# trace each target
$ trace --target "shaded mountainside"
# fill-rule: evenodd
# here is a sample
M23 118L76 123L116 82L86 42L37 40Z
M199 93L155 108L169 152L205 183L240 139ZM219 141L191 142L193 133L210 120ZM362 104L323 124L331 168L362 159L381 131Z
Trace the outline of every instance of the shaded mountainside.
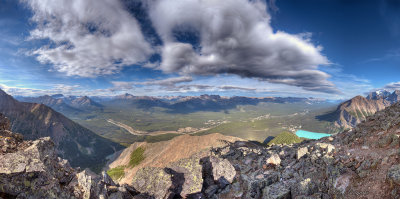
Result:
M91 167L104 163L104 158L108 155L123 148L121 146L97 135L91 131L83 127L48 107L42 104L20 102L14 99L3 91L0 90L0 112L7 116L11 121L11 127L13 131L23 134L25 138L33 140L42 137L51 137L57 146L57 151L60 156L70 161L72 166Z
M173 162L167 162L165 167L148 165L138 168L135 174L129 183L137 190L157 198L171 198L179 196L185 198L218 198L222 199L247 198L348 198L397 198L400 193L400 103L397 103L369 117L351 131L347 131L319 140L307 140L297 144L285 145L277 145L266 147L249 141L235 141L220 147L213 148L196 153L189 157Z
M340 104L335 111L326 115L319 117L330 120L335 123L335 125L344 129L349 129L353 128L358 124L366 119L367 117L372 115L376 112L382 110L391 105L400 101L400 91L397 90L392 93L385 91L377 91L369 93L367 97L357 96L351 99Z

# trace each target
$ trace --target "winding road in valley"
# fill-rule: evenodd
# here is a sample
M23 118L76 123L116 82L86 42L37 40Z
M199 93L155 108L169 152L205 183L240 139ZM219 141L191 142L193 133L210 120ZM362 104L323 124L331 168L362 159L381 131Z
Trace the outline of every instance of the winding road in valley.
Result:
M134 135L153 135L151 136L158 135L167 134L171 133L176 134L182 134L180 135L187 134L193 134L202 131L208 130L210 128L201 128L196 130L192 132L187 132L187 133L179 131L159 131L151 132L136 130L130 126L120 122L115 121L111 119L107 119L107 123L108 122L122 128L126 130L130 133Z

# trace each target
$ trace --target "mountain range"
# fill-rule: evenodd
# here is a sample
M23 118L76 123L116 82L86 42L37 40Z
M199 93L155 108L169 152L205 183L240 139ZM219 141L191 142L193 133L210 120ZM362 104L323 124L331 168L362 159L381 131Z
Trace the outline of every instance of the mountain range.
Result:
M357 96L351 99L340 104L334 112L330 113L331 116L333 116L335 124L336 125L345 129L354 128L358 124L363 121L369 116L373 115L376 112L382 110L391 105L395 103L400 101L400 90L396 90L392 92L389 92L385 90L378 90L380 91L375 91L368 94L367 97Z
M18 100L24 102L43 104L50 107L59 112L61 112L65 114L70 114L77 113L85 111L88 111L101 110L103 106L86 96L79 97L75 96L70 96L66 97L61 94L57 94L59 95L53 95L51 96L47 95L36 97L25 97L19 96L15 98Z
M325 100L313 98L280 97L245 97L241 96L225 97L217 95L183 96L167 96L163 97L141 96L135 96L127 93L109 98L111 97L92 97L82 96L84 97L70 96L67 97L60 94L51 96L48 95L36 97L17 97L18 100L25 102L39 103L44 104L58 111L67 115L71 115L71 113L78 113L84 111L90 111L101 110L105 106L132 107L144 109L147 109L155 107L167 108L172 113L188 113L198 111L219 111L234 108L239 105L256 105L261 102L284 103L305 103L309 104L325 102Z
M11 129L15 132L21 133L27 139L37 139L41 137L50 137L55 143L57 147L57 151L60 156L70 161L72 166L89 167L98 166L104 163L104 158L109 155L123 148L122 146L99 136L86 128L69 119L60 113L43 104L23 102L20 102L0 89L0 112L10 119L11 123ZM60 109L65 108L70 108L69 105L64 103L58 99L48 96L37 98L51 105ZM76 100L76 102L84 102L80 104L87 104L85 100Z

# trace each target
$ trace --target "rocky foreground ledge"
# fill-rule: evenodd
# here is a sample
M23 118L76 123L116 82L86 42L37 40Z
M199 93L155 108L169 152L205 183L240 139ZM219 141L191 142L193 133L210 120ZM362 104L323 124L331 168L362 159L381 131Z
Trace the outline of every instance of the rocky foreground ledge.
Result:
M135 196L145 198L148 196L141 195L133 188L127 185L120 186L114 183L110 177L105 172L100 176L88 171L71 168L67 161L56 156L54 143L48 137L39 139L34 141L23 141L22 135L9 131L10 124L7 118L0 114L0 198L8 199L9 198L27 198L31 199L42 198L82 198L86 199L93 198L132 198Z
M1 123L0 128L1 141L0 164L0 197L7 198L161 198L211 198L215 199L250 198L282 199L289 198L400 198L400 151L399 147L400 125L400 104L396 104L375 114L359 125L353 131L347 131L331 137L313 141L305 141L299 144L280 146L265 147L251 142L240 141L229 143L225 146L201 152L190 157L170 164L166 168L146 167L138 170L132 180L131 186L115 184L104 172L102 176L97 176L89 172L72 169L67 162L56 157L52 143L47 137L34 141L22 141L22 136L8 132L8 124Z

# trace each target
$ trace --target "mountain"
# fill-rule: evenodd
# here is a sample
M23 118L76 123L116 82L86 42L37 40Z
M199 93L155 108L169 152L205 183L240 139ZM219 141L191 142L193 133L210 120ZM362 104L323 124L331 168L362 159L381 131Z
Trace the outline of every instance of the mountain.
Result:
M62 94L53 94L55 95L51 95L51 97L56 99L63 98L64 98L64 95Z
M85 109L100 109L104 106L92 100L88 97L86 96L82 96L84 97L81 97L74 99L70 101L69 102L70 105L76 108Z
M73 107L66 103L65 102L62 97L55 98L54 96L44 95L45 96L33 97L17 97L16 99L23 102L28 102L32 103L43 104L50 107L55 110L64 114L72 114L81 112L82 111L78 109Z
M52 108L57 111L67 115L72 115L85 111L102 110L103 106L86 96L81 97L71 96L65 97L65 96L61 94L56 94L58 95L54 95L50 96L48 95L36 97L18 97L17 99L24 102L27 102L43 104Z
M120 106L124 107L124 106L140 108L144 109L148 109L154 107L166 107L170 104L168 102L160 98L148 96L134 96L130 94L127 93L122 95L116 96L111 100L103 103L106 105L116 106Z
M0 89L0 111L11 120L12 131L22 133L26 139L36 139L42 137L51 137L57 147L57 151L60 156L70 161L72 166L91 167L103 163L106 156L111 154L116 151L122 149L123 147L97 135L91 131L83 127L43 104L20 102L15 99Z
M391 102L391 103L395 103L400 101L400 90L397 90L395 91L387 97L387 100Z
M161 97L139 96L135 96L127 93L122 95L117 96L112 100L104 103L105 105L118 106L131 106L146 109L156 107L168 108L170 113L188 113L198 111L220 111L235 108L239 105L256 105L263 102L270 103L304 103L309 104L326 103L326 100L312 98L276 97L262 97L258 98L254 97L244 97L240 96L226 97L222 97L218 95L209 95L191 96Z
M375 100L366 98L362 96L357 96L339 105L336 111L338 118L335 122L338 126L345 128L352 128L362 121L366 119L366 117L372 115L376 112L383 109L391 104L387 101L381 98Z
M372 100L384 99L388 97L388 96L392 94L389 91L385 90L376 90L378 91L371 92L368 94L367 99Z
M391 93L387 91L383 90L384 91L377 91L369 93L366 97L361 96L357 96L351 99L340 104L335 111L326 115L322 116L322 118L328 118L334 122L336 126L346 129L354 128L358 124L366 119L367 116L371 116L376 112L382 110L391 105L395 103L400 101L400 91L397 90Z

